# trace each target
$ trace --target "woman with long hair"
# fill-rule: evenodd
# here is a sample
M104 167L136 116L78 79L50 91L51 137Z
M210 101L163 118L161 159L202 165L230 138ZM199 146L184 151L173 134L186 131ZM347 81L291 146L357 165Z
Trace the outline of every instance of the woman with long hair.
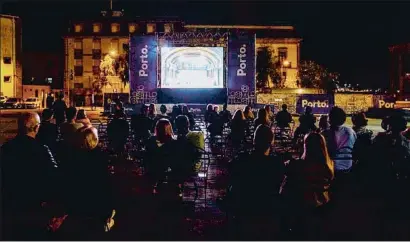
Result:
M255 118L251 108L252 107L248 105L244 108L243 112L246 120L254 120L254 118Z
M243 141L244 141L246 133L246 128L245 117L242 111L238 109L234 114L234 115L230 123L231 132L230 135L231 140L234 148L238 148Z
M254 121L254 127L257 127L262 124L263 125L270 126L270 122L267 110L263 108L260 108L258 111L257 117Z
M291 161L286 172L287 178L282 193L288 206L288 210L286 216L293 219L297 218L298 222L297 226L299 229L306 228L307 224L303 224L306 219L319 214L320 208L324 208L327 203L331 200L329 191L332 181L334 178L334 166L333 162L330 158L325 139L320 133L312 132L305 135L304 142L304 151L300 159L298 160Z

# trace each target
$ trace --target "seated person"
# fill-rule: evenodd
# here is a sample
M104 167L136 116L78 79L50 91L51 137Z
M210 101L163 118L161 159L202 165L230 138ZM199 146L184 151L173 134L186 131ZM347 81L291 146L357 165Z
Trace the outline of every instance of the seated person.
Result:
M270 151L273 140L273 133L270 128L264 125L259 125L256 129L254 139L254 150L249 154L242 154L235 158L231 161L230 174L230 187L227 199L236 215L251 216L268 213L271 209L275 209L278 204L280 187L284 178L284 164L276 157L270 155Z
M230 123L231 132L230 135L231 141L234 148L239 148L241 144L245 141L247 126L242 110L236 110L236 111L233 118Z
M113 227L112 217L113 213L112 186L108 168L109 158L101 150L98 146L99 141L96 128L90 127L83 127L78 131L79 138L75 146L76 151L69 154L65 157L66 161L62 163L61 167L63 175L64 203L66 206L68 217L89 218L94 222L94 228L102 232L105 226Z
M289 124L293 121L292 116L287 110L287 105L285 104L282 105L282 110L277 113L276 118L276 123L277 127L281 128L283 128L281 129L290 127Z
M310 106L306 106L305 111L299 118L299 126L296 128L294 136L295 141L306 134L312 131L316 131L317 129L315 125L316 119L316 118L312 113L312 109Z
M250 105L248 105L244 108L243 113L244 115L246 120L254 121L253 120L255 119L254 115L252 111L252 109Z
M188 106L187 105L183 105L182 112L182 114L186 116L188 118L190 126L189 128L192 130L194 128L195 124L194 116L192 112L189 112Z
M66 144L70 144L71 145L75 142L74 140L76 136L77 132L78 129L84 126L84 124L75 122L75 118L77 115L77 109L74 107L70 107L65 110L67 121L61 124L60 126L60 130L61 138Z
M227 104L226 103L223 105L223 109L220 113L220 117L221 116L224 123L229 123L231 120L232 116L230 112L227 108Z
M256 119L254 121L254 127L258 127L260 125L264 125L270 127L270 123L267 111L264 109L262 108L258 110L258 114Z
M142 105L140 112L140 114L131 117L131 126L137 141L145 141L150 138L152 127L156 124L153 124L153 120L151 120L148 116L148 106L146 105Z
M44 109L42 113L42 121L40 126L39 131L36 137L37 140L44 145L47 145L53 153L56 152L56 147L58 134L58 130L57 125L51 122L51 121L53 117L53 111L50 109Z
M122 110L116 110L113 118L107 126L107 133L110 145L117 154L120 154L124 152L124 147L127 141L127 139L129 135L129 124L125 117L125 116Z
M273 106L272 109L270 105L265 105L264 108L266 110L268 117L269 121L272 122L274 121L274 106L272 105Z
M77 114L76 118L76 122L78 123L82 123L85 126L92 126L92 125L89 119L86 114L86 113L84 109L80 109Z

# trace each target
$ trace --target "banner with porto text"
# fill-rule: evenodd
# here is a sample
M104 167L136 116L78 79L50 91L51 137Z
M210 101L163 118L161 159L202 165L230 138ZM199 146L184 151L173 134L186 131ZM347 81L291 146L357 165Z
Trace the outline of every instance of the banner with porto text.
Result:
M131 103L157 103L157 69L158 47L156 36L130 36L129 61L129 74L131 94Z
M228 97L228 103L233 105L236 104L252 104L256 101L255 88L255 77L256 73L255 62L256 57L255 44L256 36L247 34L230 34L228 40L228 77L227 81Z
M309 106L312 108L313 114L328 114L330 110L334 105L335 101L334 100L334 96L330 94L305 94L303 95L297 95L296 100L296 112L299 113L303 113L306 107Z

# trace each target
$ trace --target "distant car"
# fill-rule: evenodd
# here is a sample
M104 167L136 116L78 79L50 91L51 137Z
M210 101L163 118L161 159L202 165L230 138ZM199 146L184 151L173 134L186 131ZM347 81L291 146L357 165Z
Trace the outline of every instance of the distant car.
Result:
M3 105L4 108L22 108L23 106L23 102L21 98L8 98L6 102Z
M0 96L0 108L2 108L4 103L6 102L7 98L8 97L2 96Z
M38 98L33 97L31 98L27 98L25 102L24 103L24 107L27 108L40 108L40 102Z

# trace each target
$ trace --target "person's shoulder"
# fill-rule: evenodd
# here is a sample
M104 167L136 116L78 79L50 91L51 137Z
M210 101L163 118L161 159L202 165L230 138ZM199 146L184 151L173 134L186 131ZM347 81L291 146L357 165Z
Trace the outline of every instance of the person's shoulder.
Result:
M340 127L342 128L344 132L348 133L350 135L354 135L355 137L356 133L353 129L353 128L343 125L343 126Z

